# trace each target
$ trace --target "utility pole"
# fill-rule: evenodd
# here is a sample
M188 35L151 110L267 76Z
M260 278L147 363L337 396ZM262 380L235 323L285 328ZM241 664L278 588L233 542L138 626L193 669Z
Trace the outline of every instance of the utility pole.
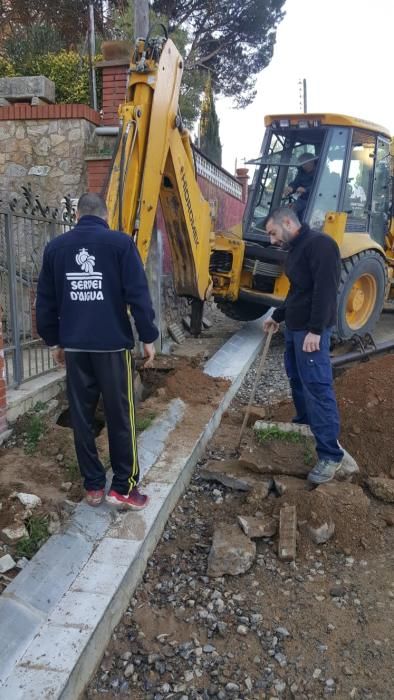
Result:
M98 106L97 103L97 96L96 77L94 64L95 56L95 34L94 11L94 6L91 2L89 5L89 60L91 76L91 102L93 109L97 111Z
M134 27L135 39L141 38L145 39L148 34L149 30L149 0L134 0Z

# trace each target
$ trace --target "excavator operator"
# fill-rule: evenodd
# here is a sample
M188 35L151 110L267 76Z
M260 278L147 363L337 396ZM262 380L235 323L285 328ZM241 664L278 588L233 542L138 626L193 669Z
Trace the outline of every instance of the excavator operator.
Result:
M316 156L310 153L304 153L299 156L298 161L299 165L297 174L293 181L289 183L284 192L284 196L286 197L293 194L299 195L292 207L298 217L302 220L316 172Z

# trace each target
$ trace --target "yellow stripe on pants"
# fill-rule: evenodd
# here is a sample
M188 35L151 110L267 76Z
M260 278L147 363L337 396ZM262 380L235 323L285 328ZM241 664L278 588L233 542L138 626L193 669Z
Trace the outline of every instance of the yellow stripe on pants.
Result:
M131 351L125 351L127 372L128 393L129 413L130 425L132 441L132 452L133 462L130 476L128 480L129 486L128 494L136 485L136 481L135 477L138 471L138 456L135 425L135 412L133 390L132 362Z

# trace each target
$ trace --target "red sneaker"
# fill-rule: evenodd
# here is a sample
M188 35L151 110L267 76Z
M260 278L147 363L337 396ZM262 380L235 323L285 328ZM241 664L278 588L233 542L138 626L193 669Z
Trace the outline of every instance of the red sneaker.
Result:
M97 507L104 501L105 493L104 487L103 489L97 490L90 490L86 491L85 500L90 506Z
M144 509L148 503L149 499L146 495L140 493L137 487L134 487L129 494L121 494L111 489L106 497L106 502L111 505L113 505L123 509L140 510Z

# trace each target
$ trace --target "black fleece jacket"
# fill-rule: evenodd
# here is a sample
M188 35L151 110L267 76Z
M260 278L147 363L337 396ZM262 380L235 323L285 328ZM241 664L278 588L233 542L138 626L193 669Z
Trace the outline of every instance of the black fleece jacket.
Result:
M158 336L147 280L139 254L133 240L124 233L110 230L104 219L93 216L83 216L74 229L52 240L45 248L42 268L38 283L36 309L38 333L49 346L59 345L64 348L107 351L133 348L134 340L128 312L129 307L134 320L140 340L145 343L152 343Z
M339 248L334 240L325 234L311 230L307 224L303 224L298 234L291 242L285 265L285 272L290 281L290 288L284 304L277 308L273 314L273 319L279 322L284 321L290 330L306 330L320 335L322 331L335 325L337 314L337 295L341 269Z

